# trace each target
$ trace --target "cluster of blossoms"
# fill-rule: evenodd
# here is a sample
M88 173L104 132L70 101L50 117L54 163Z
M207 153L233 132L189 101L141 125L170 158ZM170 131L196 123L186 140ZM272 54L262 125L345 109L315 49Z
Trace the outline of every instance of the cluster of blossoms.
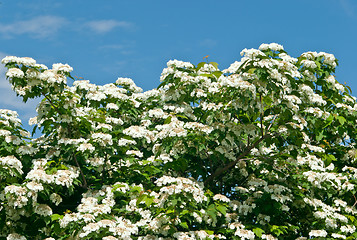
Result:
M86 80L76 80L71 77L72 68L67 64L53 64L51 69L30 58L8 56L1 61L8 69L6 76L17 95L25 101L30 98L41 97L36 116L28 121L44 135L34 139L22 128L16 112L9 110L0 110L0 239L47 239L159 240L216 239L356 239L356 193L357 188L356 143L357 104L348 87L338 83L333 74L338 63L332 54L307 52L296 58L289 56L280 44L263 44L257 49L243 49L241 59L222 71L215 62L203 62L196 65L176 60L169 61L160 78L159 88L144 92L130 78L118 78L115 83L98 86ZM75 80L71 86L67 85L67 77Z

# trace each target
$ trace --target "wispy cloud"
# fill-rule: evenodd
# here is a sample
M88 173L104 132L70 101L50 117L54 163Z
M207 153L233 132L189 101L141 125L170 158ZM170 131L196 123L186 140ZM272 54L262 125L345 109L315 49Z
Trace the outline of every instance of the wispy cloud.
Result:
M134 49L135 45L135 42L133 41L128 41L130 42L126 42L117 44L111 44L103 45L99 47L100 50L109 51L115 51L120 53L121 54L125 55L129 55L133 53L134 53L133 47Z
M204 47L212 47L216 46L217 42L217 41L212 39L206 38L208 39L204 39L198 44Z
M134 24L130 22L124 21L120 21L112 19L106 20L94 20L90 21L80 20L69 20L63 17L48 15L44 16L38 16L24 20L20 20L8 23L0 22L0 35L7 38L11 38L22 35L28 35L33 38L37 38L41 39L54 37L60 30L64 29L76 32L80 32L84 30L89 31L96 34L104 34L113 31L117 29L122 29L131 30L134 28Z
M355 6L348 0L339 0L340 4L342 7L345 13L350 17L355 17Z
M20 118L24 124L25 123L26 123L30 117L32 117L36 115L36 110L35 112L36 107L39 102L39 99L30 100L26 103L22 102L21 98L17 97L15 93L11 88L11 86L7 79L5 77L6 69L3 64L0 64L0 94L1 98L0 105L0 109L8 109L16 111L20 113ZM6 54L1 52L0 53L0 61L4 56L5 58Z
M125 49L127 46L123 44L110 44L108 45L104 45L99 47L99 49L107 49L120 50Z
M125 21L109 20L96 20L94 21L90 21L86 23L86 26L90 28L89 29L97 33L106 33L111 31L117 28L127 29L131 29L133 26L133 24L129 22Z
M63 27L69 23L69 21L62 17L47 15L49 16L38 16L30 19L17 21L8 24L4 23L0 23L0 34L6 37L13 37L17 35L22 35L27 34L34 38L46 38L50 37L54 35Z

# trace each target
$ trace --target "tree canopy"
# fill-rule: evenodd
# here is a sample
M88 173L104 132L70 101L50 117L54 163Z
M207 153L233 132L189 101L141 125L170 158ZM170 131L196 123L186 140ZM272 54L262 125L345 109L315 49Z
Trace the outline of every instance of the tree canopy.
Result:
M0 110L0 239L14 240L37 239L55 240L64 239L101 239L105 240L126 239L150 240L191 239L356 239L356 192L357 186L356 139L357 105L349 87L339 83L334 76L337 61L331 53L306 52L297 58L289 56L280 44L263 44L257 49L245 49L241 52L242 58L226 69L220 71L216 62L202 62L196 65L176 60L170 60L160 76L161 84L155 89L143 92L130 78L118 78L115 83L100 86L72 77L72 68L66 64L53 64L52 70L31 58L8 56L1 61L8 69L6 76L18 96L25 102L31 98L43 98L37 107L37 116L28 121L42 136L35 138L23 128L16 112L9 110ZM67 85L67 79L74 79L73 84Z

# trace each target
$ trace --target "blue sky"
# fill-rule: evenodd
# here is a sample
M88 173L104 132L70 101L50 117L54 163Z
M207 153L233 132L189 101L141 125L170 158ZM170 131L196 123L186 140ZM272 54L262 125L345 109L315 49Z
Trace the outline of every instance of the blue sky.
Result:
M357 91L357 83L355 79L355 57L357 53L357 1L353 0L257 0L253 1L237 0L183 0L179 1L163 0L112 0L92 1L64 0L60 1L46 0L0 0L0 58L10 55L31 57L51 67L53 63L67 63L74 68L73 74L97 84L113 83L118 77L131 77L144 91L158 86L160 74L169 59L188 61L194 64L201 62L204 56L210 55L209 60L219 62L221 70L226 68L236 60L240 59L240 51L245 48L258 48L261 43L275 42L283 45L287 52L296 58L306 51L322 51L334 54L339 60L340 65L337 69L337 80L351 86L354 96ZM18 111L25 125L29 117L35 116L35 106L39 100L32 101L25 105L15 96L4 76L4 68L0 66L0 108L6 108Z

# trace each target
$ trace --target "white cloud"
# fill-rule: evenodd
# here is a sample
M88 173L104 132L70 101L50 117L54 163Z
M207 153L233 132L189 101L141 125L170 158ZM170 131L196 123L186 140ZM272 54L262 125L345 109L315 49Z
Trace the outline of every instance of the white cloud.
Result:
M90 28L93 31L97 33L106 33L111 31L116 28L122 28L129 29L133 27L133 24L129 22L124 21L108 20L97 20L95 21L91 21L86 23L86 26Z
M5 77L6 69L3 64L0 64L0 109L9 109L18 112L20 116L19 116L21 120L23 123L27 123L28 119L32 117L36 116L36 110L35 112L36 107L40 100L38 99L31 99L26 103L22 102L21 98L16 96L15 92L11 89L11 85ZM0 61L4 56L5 58L6 54L1 52L0 53Z
M52 36L58 32L61 28L68 24L68 22L65 18L54 16L39 16L26 20L16 21L12 23L4 24L6 23L0 23L0 33L7 37L14 37L12 36L27 34L34 38L46 38Z

